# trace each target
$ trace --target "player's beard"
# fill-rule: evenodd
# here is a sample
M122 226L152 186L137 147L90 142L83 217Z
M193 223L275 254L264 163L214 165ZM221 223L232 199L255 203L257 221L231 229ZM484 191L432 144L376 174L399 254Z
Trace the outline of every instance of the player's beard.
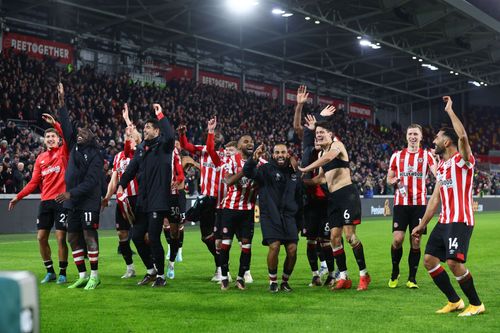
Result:
M445 147L437 144L435 146L435 154L441 156L443 155L446 149Z

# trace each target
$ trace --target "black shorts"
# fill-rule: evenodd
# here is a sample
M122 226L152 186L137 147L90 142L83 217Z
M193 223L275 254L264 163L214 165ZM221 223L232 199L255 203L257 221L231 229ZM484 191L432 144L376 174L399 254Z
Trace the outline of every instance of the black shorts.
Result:
M334 192L328 194L328 219L330 228L340 228L346 225L357 225L361 223L361 203L358 190L354 184L350 184L339 189Z
M436 225L430 234L425 250L425 254L429 254L440 259L443 262L448 259L452 259L464 263L466 262L468 249L471 236L473 231L473 227L468 226L464 223L453 223L447 224L437 223Z
M131 225L123 216L119 208L118 204L116 205L115 216L115 226L117 231L124 230L130 230L131 226ZM132 213L133 211L135 215L137 196L128 196L127 198L131 207Z
M254 210L239 210L223 209L221 221L220 231L221 239L233 239L235 234L239 240L244 239L252 240L254 233Z
M54 225L56 230L67 231L67 209L63 208L63 205L58 203L54 200L46 200L40 202L38 214L37 219L37 230L51 230Z
M99 227L99 210L95 211L87 211L76 209L68 209L68 232L74 233L79 232L83 230L97 230Z
M426 209L426 205L413 205L415 206L407 205L395 205L394 207L393 222L392 231L401 231L405 232L408 227L410 234L414 228L419 224L421 219L425 213ZM423 233L424 234L428 233L427 232L426 228Z
M288 246L286 245L293 244L298 244L298 240L283 240L271 238L267 238L269 239L263 239L262 243L264 246L268 246L273 243L279 241L281 245Z
M308 239L318 239L316 238L330 239L330 228L327 211L328 211L328 200L309 200L308 204L304 207L305 225L302 231L302 235Z
M215 224L215 214L217 201L216 197L201 196L197 198L195 203L186 213L186 219L193 222L200 221L200 229L203 239L213 233L213 229Z
M186 213L181 212L179 201L179 195L171 194L169 198L169 209L166 215L167 218L170 225L171 223L178 224L184 222L185 214Z

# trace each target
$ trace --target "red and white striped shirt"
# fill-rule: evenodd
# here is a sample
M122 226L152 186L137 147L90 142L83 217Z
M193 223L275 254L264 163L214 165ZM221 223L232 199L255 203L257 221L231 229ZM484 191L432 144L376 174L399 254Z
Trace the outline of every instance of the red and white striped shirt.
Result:
M472 195L473 180L475 159L471 153L469 161L465 161L458 152L446 161L441 161L438 166L437 175L437 180L440 184L441 211L439 219L439 223L447 224L452 223L466 223L467 226L474 226L473 204Z
M194 145L188 142L186 135L180 135L179 140L182 148L186 150L192 154L199 154L200 158L200 178L201 194L208 196L215 197L217 196L219 180L220 173L216 170L217 168L210 155L207 149L206 145Z
M228 187L227 193L222 203L222 208L236 210L254 210L257 193L256 182L244 176L235 184ZM242 170L246 160L243 160L240 154L236 154L235 156L231 157L230 161L224 165L226 175L233 175L238 173Z
M126 169L131 160L132 156L126 156L124 150L115 155L113 163L113 171L116 171L118 175L118 181L120 180ZM138 183L135 177L127 186L124 190L127 196L136 196L138 193Z
M182 166L181 157L178 149L176 148L175 147L172 156L172 169L171 194L175 195L179 195L178 184L182 183L185 179L184 171L183 170Z
M399 188L395 190L394 205L427 205L427 200L426 179L430 171L430 168L436 164L435 160L430 152L421 148L416 152L413 153L405 149L396 152L391 156L390 163L390 169L396 173L396 177L400 180L400 186L404 184L406 191L406 195L401 194Z

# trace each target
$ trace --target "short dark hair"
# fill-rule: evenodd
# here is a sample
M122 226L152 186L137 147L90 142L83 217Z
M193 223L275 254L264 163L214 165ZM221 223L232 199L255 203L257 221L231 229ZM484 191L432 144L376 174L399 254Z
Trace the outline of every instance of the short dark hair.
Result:
M159 121L157 119L153 118L149 119L144 123L148 124L146 123L152 124L150 125L154 128L152 129L159 129Z
M449 127L444 127L439 130L443 132L443 135L449 138L455 146L458 146L458 136L454 129Z
M324 128L329 131L333 133L334 132L333 128L333 124L331 122L327 121L318 121L320 122L316 122L316 127L320 127Z

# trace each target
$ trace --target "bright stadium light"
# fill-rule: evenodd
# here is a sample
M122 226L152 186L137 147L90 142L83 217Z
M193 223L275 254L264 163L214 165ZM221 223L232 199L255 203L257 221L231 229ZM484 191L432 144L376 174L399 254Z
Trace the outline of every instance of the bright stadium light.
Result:
M259 2L254 0L227 0L226 3L229 9L234 12L237 13L245 13L250 11L259 4Z
M467 82L477 87L480 87L481 85L479 82L475 81L469 81Z
M415 56L413 56L412 59L415 60L418 58Z
M318 20L317 19L314 23L318 25L320 24L320 21Z
M372 43L369 40L365 39L361 39L359 42L360 45L363 46L371 46Z
M452 70L448 73L453 74L454 74L454 71Z
M423 58L422 60L421 58L417 61L422 62L423 62Z
M305 19L306 20L308 21L312 19L308 16L306 16Z
M293 16L293 13L287 12L281 15L283 17L287 17L285 18Z
M439 70L437 69L439 68L435 66L430 64L425 64L425 63L421 65L421 66L429 69L433 71Z
M458 76L460 74L457 72L455 72L455 76Z
M285 14L285 11L279 8L276 8L272 9L271 13L275 15L280 15Z
M357 36L357 39L360 40L362 39L362 36Z

